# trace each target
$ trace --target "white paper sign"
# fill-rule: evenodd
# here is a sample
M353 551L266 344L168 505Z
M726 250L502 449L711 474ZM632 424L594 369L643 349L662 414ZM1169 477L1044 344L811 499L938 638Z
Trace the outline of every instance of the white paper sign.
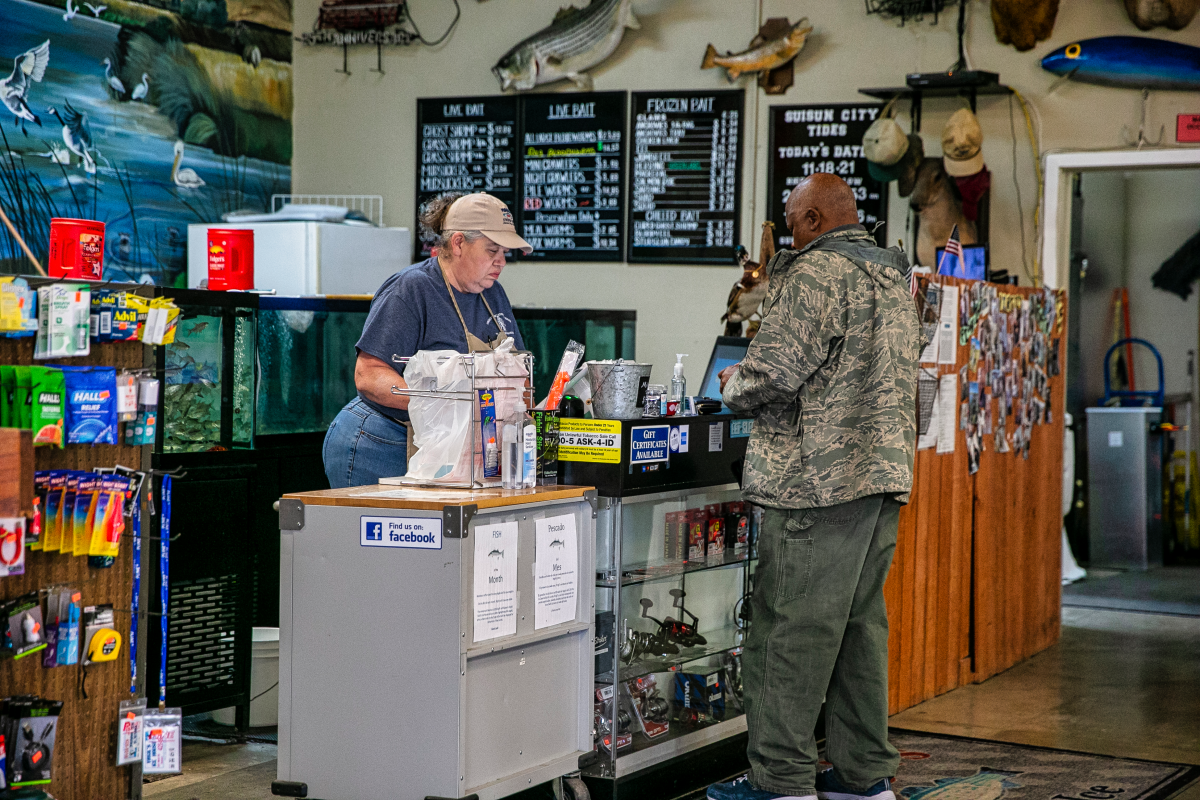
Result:
M938 354L938 363L952 365L956 363L958 342L958 327L959 287L946 285L942 289L942 298L941 303L937 350Z
M940 376L939 392L936 404L938 418L935 422L938 426L937 432L936 453L941 454L953 453L955 448L956 426L958 402L958 373L951 373Z
M475 526L474 560L473 639L476 642L516 634L516 594L518 551L518 523L513 521L489 526Z
M918 436L918 450L934 448L937 443L940 426L940 412L938 398L939 392L936 391L931 405L929 425L926 433Z
M535 520L535 630L574 620L577 612L578 580L577 534L574 514Z
M718 422L709 424L708 439L708 452L718 452L723 450L724 422Z

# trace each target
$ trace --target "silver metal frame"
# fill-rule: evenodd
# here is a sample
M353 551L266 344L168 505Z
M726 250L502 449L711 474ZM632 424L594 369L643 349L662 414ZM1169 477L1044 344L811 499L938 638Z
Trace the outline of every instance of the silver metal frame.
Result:
M477 377L475 373L475 353L462 354L458 353L440 358L438 363L443 364L451 358L460 358L471 385L470 391L447 391L402 389L395 385L391 386L391 394L399 396L432 398L471 403L469 440L472 448L467 481L449 481L410 479L404 476L386 480L389 483L401 485L467 489L495 488L501 485L500 479L486 479L475 474L476 456L484 456L479 434L480 419L477 404L477 392L483 388L488 388L485 377ZM535 404L532 382L535 355L527 351L516 351L525 368L525 375L495 376L506 378L525 378L524 396L526 408L532 410ZM411 357L403 357L393 354L392 363L405 366L411 361ZM517 391L516 387L494 387L492 391Z

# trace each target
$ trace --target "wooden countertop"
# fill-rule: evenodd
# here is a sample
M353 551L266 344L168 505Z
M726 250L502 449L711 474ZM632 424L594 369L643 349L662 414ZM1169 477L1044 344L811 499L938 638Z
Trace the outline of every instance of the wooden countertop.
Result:
M440 511L447 505L455 506L473 504L482 509L520 505L545 501L577 499L594 489L583 486L546 486L517 490L491 489L471 490L407 487L391 485L375 485L285 494L282 498L298 500L306 505L381 508L404 510Z

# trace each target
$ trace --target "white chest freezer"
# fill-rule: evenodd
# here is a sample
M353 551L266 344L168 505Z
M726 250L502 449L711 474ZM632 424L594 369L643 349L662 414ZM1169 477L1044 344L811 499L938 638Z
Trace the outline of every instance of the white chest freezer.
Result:
M207 279L207 232L209 228L255 230L255 289L273 290L282 295L329 295L374 294L385 280L411 263L412 243L409 229L319 222L288 221L284 222L198 224L188 225L188 287L199 288L201 281Z

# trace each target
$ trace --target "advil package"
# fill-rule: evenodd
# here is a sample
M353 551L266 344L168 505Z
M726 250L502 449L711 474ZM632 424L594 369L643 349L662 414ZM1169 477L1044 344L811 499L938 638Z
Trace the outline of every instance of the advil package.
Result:
M61 367L64 373L67 399L66 412L66 443L117 444L117 425L116 369L109 367L67 367Z

